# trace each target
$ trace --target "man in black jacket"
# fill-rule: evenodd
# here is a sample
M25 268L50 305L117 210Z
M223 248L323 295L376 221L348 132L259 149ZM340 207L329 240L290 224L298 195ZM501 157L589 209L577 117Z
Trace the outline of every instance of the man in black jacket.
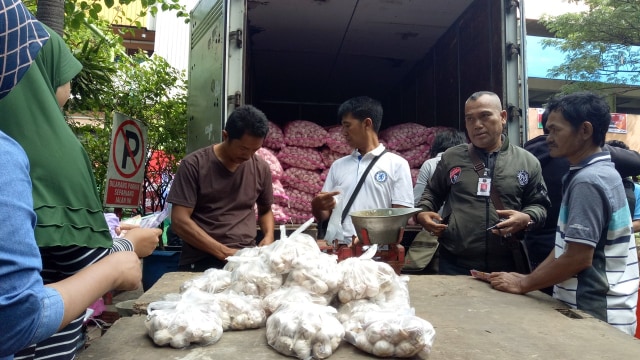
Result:
M439 273L450 275L468 275L471 269L489 272L496 271L517 271L527 265L519 250L520 245L512 235L544 223L549 202L539 163L531 154L519 147L512 145L504 134L507 116L499 98L494 92L481 91L471 95L465 104L465 126L471 145L464 144L453 147L445 151L426 187L418 205L423 210L415 217L418 223L439 237L440 249ZM441 216L437 211L445 203Z

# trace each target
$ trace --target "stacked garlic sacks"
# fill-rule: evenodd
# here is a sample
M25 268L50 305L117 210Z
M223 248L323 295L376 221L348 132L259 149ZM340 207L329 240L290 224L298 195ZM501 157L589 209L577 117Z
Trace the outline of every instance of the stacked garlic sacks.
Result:
M311 200L321 190L331 165L336 160L352 153L353 149L349 145L342 134L341 126L322 127L312 122L304 120L295 120L284 124L282 128L269 120L269 132L258 155L263 157L270 165L272 173L275 203L273 209L277 224L300 224L311 216ZM432 142L440 127L428 127L415 123L403 123L382 130L379 135L380 142L391 151L405 158L409 163L414 186L421 166L428 159Z
M421 165L429 158L431 147L436 134L441 128L437 127L427 127L423 125L415 123L403 123L398 125L392 126L380 132L380 141L383 142L390 151L399 155L406 159L410 166L413 184L415 186L416 181Z
M327 133L323 127L312 122L304 120L297 120L287 123L283 128L283 135L286 146L277 154L278 158L285 169L283 175L282 182L285 187L289 200L285 207L285 212L290 216L293 223L300 223L311 217L311 200L321 190L323 183L320 174L327 166L323 161L321 154L321 149L325 144Z
M181 348L191 344L206 345L215 344L223 335L223 331L230 331L266 327L267 342L276 352L301 359L324 359L330 357L344 340L375 356L416 357L424 360L431 351L435 334L432 325L413 314L409 299L408 276L398 276L388 264L371 260L377 249L375 245L359 258L351 258L338 263L336 256L321 252L313 238L302 233L314 220L310 219L287 238L283 225L281 229L282 238L267 246L243 249L230 258L224 269L210 269L201 275L182 284L179 294L171 294L163 301L150 303L145 323L149 337L157 344Z

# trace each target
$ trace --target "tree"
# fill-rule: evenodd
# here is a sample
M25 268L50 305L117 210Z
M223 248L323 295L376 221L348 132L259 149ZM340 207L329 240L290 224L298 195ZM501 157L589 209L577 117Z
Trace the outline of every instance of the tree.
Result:
M165 196L174 174L177 169L177 163L185 156L186 123L186 95L185 74L170 66L163 58L156 56L149 58L144 54L140 53L131 58L121 57L116 61L117 79L110 90L100 95L104 105L104 112L93 115L94 123L89 125L74 123L70 124L79 137L95 166L93 170L103 198L109 155L112 120L112 112L117 111L144 122L148 128L148 143L143 190L143 202L141 212L162 210L165 204Z
M156 15L158 10L166 11L169 10L175 10L178 17L183 17L188 23L188 14L185 6L180 4L178 0L66 0L24 0L25 3L31 10L36 9L34 13L39 20L61 35L66 30L75 30L87 24L92 24L103 20L100 15L103 9L103 5L108 9L116 8L118 14L116 17L120 20L132 25L139 27L141 26L140 18L144 18L149 13ZM127 13L126 6L140 1L143 10L135 14L131 14Z
M150 59L142 53L131 58L126 55L121 44L122 39L110 31L111 20L100 19L101 4L96 0L24 0L32 11L37 4L39 18L45 19L48 11L50 16L49 25L55 24L60 4L63 4L64 32L65 40L84 68L72 81L72 97L65 107L65 114L82 114L93 120L90 124L67 121L78 136L94 165L94 172L101 196L104 197L106 170L108 165L113 111L117 111L142 121L148 126L148 143L143 194L149 201L143 202L141 209L155 211L164 208L165 193L177 168L177 162L185 155L186 123L186 97L185 74L171 67L164 59L155 56ZM126 14L124 8L119 10L119 17L140 27L139 18L146 16L147 12L155 13L159 10L178 10L177 16L186 18L187 14L177 0L118 0L117 4L124 5L140 1L146 10L136 14ZM108 9L116 5L115 0L103 0Z
M186 101L186 74L170 66L163 58L156 56L149 58L141 53L133 58L133 66L124 64L120 69L120 80L116 86L116 94L113 108L120 112L142 121L148 126L148 142L149 146L145 166L145 180L143 188L143 210L157 211L164 208L165 195L177 169L177 163L184 157L186 148L185 144L187 128Z
M49 26L52 30L56 31L59 35L63 36L64 26L65 4L65 0L38 0L37 7L36 15L39 20Z
M103 95L113 92L113 80L117 75L117 64L114 60L117 52L124 54L121 44L122 38L109 31L109 25L105 22L101 22L69 32L65 36L66 43L83 66L82 70L72 81L72 99L67 104L66 110L86 110L99 111L111 108L112 104Z
M551 69L549 75L553 77L562 77L572 82L561 89L565 93L581 90L591 90L611 94L618 94L633 90L629 85L640 82L640 53L637 47L640 43L640 0L573 0L573 2L582 2L588 5L589 9L580 13L570 13L554 17L542 17L541 22L558 38L545 40L544 45L558 48L566 54L564 63Z

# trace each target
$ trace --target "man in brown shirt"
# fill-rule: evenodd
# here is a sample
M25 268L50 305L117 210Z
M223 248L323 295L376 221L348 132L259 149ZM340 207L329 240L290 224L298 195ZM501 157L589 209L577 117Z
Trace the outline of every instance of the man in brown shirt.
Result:
M250 104L236 108L229 117L222 132L223 142L194 151L182 160L167 199L172 205L171 217L173 230L184 241L179 265L181 271L203 271L212 267L221 268L225 265L227 256L233 256L238 249L255 246L257 232L254 205L258 208L258 223L264 235L260 245L268 245L274 241L274 218L271 208L273 201L272 180L269 165L256 154L268 132L268 122L266 116Z

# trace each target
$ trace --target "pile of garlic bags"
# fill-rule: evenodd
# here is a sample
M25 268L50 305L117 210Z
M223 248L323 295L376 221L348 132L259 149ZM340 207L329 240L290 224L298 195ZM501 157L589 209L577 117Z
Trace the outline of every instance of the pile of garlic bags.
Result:
M407 276L398 276L388 264L372 260L377 248L373 246L360 257L347 259L338 263L336 256L321 252L314 239L302 232L312 223L311 219L287 238L285 228L281 228L281 239L268 246L243 249L230 258L224 269L209 269L200 276L186 282L180 288L181 294L171 294L163 301L150 303L146 323L148 334L157 345L170 345L177 348L185 347L192 343L209 345L219 341L223 331L248 329L266 326L266 335L269 345L281 354L306 360L327 358L332 355L344 340L364 351L377 356L414 357L426 359L431 350L436 333L430 323L414 315L410 306ZM201 322L211 323L208 327Z

